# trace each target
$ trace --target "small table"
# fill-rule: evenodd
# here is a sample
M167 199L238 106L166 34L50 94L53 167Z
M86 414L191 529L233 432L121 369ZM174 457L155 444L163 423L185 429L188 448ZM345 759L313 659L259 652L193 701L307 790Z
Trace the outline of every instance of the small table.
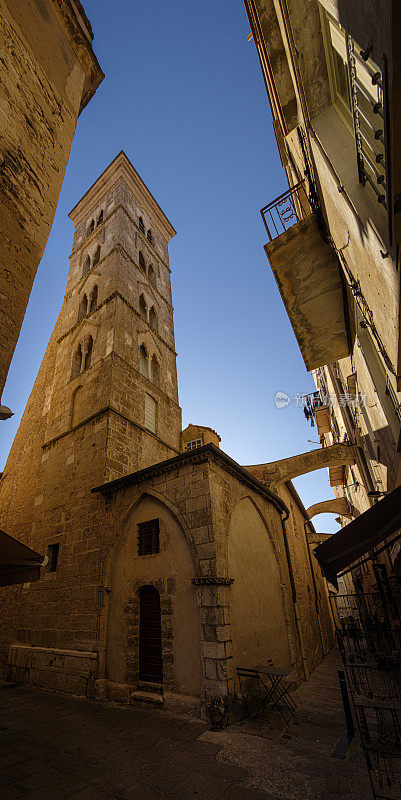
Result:
M291 715L295 714L297 706L289 693L290 685L282 683L291 674L290 670L276 668L272 665L258 665L252 668L238 667L237 670L241 692L245 707L249 717L258 716L262 717L268 706L272 709L276 707L278 711L286 723L289 723L281 707L281 704ZM256 712L250 713L249 706L249 700L250 694L245 692L241 679L248 679L252 678L256 679L258 690L261 700Z

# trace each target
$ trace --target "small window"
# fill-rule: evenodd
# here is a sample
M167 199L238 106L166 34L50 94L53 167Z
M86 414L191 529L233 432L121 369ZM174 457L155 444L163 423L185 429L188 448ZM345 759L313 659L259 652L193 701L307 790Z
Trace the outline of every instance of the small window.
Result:
M140 250L139 253L139 265L142 270L146 275L146 263L142 252Z
M143 220L143 219L140 215L139 220L139 229L144 235L145 233L145 228Z
M100 258L101 250L100 246L98 246L95 252L92 265L93 267L99 262Z
M93 347L93 340L92 336L90 336L88 342L86 351L85 355L84 366L84 370L90 369L89 368L91 364L92 351Z
M84 294L80 301L79 305L78 316L78 321L79 321L84 317L87 315L87 310L88 302L86 294Z
M155 434L157 433L157 404L153 397L145 392L145 428L151 432Z
M89 313L93 311L97 306L98 298L98 288L96 284L93 288L90 296Z
M197 449L203 446L203 440L204 439L201 438L194 440L185 443L185 450L188 451L192 450Z
M59 543L55 543L48 546L47 551L48 562L45 568L46 572L54 572L57 570L57 566L59 550Z
M147 378L149 377L148 372L148 358L146 349L143 344L142 346L141 344L140 351L140 374Z
M147 314L146 303L143 295L141 294L139 298L139 311L142 317L146 320L147 320Z
M150 379L155 385L159 385L159 366L156 358L153 354L150 365Z
M94 219L92 219L89 226L89 233L93 232L93 231L95 227L95 223Z
M86 274L91 268L91 262L90 257L91 256L87 255L84 261L82 276Z
M71 380L78 376L81 370L82 358L82 350L81 345L78 345L73 357L72 363L71 374Z
M103 220L103 209L102 209L99 214L97 221L97 225L101 224L101 223Z
M152 233L150 229L148 229L147 234L147 238L150 243L154 242L153 241Z
M149 323L153 330L157 332L158 330L158 322L156 313L153 306L151 307L149 314Z
M160 553L159 542L159 519L155 519L144 522L138 524L138 555L142 556Z
M148 270L148 277L152 284L156 287L156 275L152 265L149 265Z

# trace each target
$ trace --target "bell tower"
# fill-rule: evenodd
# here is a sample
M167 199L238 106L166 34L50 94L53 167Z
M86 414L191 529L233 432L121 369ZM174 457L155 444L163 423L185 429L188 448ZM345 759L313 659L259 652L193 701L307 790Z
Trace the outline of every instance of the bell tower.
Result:
M52 385L48 389L48 409L45 441L50 443L99 417L106 421L107 433L104 480L109 480L166 459L178 453L180 446L181 417L178 396L168 244L175 231L125 154L121 152L78 203L69 215L75 227L66 294L57 325L57 351Z
M0 525L24 541L42 549L55 533L66 533L71 526L71 505L75 505L78 516L89 511L91 487L176 456L180 451L181 415L178 396L168 244L175 231L123 151L121 151L69 214L75 227L67 286L63 304L10 452L0 485Z

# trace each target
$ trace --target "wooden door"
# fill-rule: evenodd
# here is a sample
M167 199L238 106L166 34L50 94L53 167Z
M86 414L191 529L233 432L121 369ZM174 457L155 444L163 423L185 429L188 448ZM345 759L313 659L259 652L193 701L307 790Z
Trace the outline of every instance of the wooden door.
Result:
M161 639L161 624L160 599L158 591L152 586L144 586L140 591L140 621L139 654L139 679L145 681L158 683L162 683L163 679Z

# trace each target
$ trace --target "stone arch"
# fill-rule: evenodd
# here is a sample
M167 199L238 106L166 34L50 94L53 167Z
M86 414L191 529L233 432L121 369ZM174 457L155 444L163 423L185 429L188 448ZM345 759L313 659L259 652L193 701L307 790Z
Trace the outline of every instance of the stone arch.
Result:
M276 521L268 522L250 495L243 495L237 502L232 510L228 535L228 576L234 579L230 595L230 613L232 634L234 665L239 666L265 663L269 659L279 666L290 667L292 662L291 641L284 582L278 549L271 532L271 528L275 529ZM272 514L276 515L276 510L272 508Z
M170 509L162 497L146 490L139 493L121 520L108 556L110 596L106 637L106 679L112 683L124 684L128 687L135 687L139 673L139 617L138 592L142 586L153 585L160 594L162 621L163 682L168 691L200 698L202 687L201 640L200 620L195 587L190 583L195 574L193 550L190 546L185 527ZM156 518L160 520L160 552L144 556L138 554L138 524Z

